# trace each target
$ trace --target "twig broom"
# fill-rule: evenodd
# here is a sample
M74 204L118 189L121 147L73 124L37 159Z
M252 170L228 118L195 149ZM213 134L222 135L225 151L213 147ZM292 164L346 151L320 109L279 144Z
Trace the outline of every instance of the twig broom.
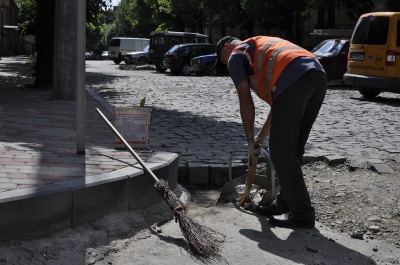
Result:
M153 177L155 184L154 186L160 194L173 213L175 218L175 221L178 222L187 244L192 253L204 258L210 258L219 257L220 246L223 240L223 235L220 233L212 229L207 227L192 219L188 216L178 197L170 190L167 183L162 179L158 179L152 171L146 166L142 160L130 146L104 115L97 107L96 110L100 116L114 133L130 152L145 171Z

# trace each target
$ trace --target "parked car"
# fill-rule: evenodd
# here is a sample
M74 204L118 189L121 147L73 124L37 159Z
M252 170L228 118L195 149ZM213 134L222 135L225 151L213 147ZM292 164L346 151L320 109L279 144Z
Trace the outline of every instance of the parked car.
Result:
M311 51L318 59L324 68L327 76L328 82L333 79L343 79L343 76L346 72L347 64L347 60L349 49L350 39L327 39L320 43L314 48Z
M203 34L188 32L163 31L152 31L150 34L150 42L149 55L155 65L157 72L165 72L166 70L162 65L165 53L176 44L193 43L212 43L211 38L208 36Z
M88 61L88 59L93 59L94 55L94 52L92 51L86 51L85 53L85 57Z
M382 92L400 93L400 56L400 12L377 12L373 13L368 13L361 16L355 26L351 40L347 73L344 76L345 83L356 87L360 93L366 98L374 98Z
M124 58L127 52L134 52L141 51L148 45L149 45L150 40L147 38L141 38L116 37L112 38L108 46L109 58L114 61L115 64L118 64L122 61L124 61Z
M130 52L126 54L124 60L126 64L133 64L138 63L143 64L151 62L150 58L149 57L149 45L147 45L143 50L143 51L134 52Z
M214 54L204 55L192 58L190 62L192 68L192 72L201 75L209 75L207 76L221 75L228 74L228 71L225 67L225 70L221 72L217 72L215 69L215 63L217 59L217 56L215 52Z
M191 59L198 56L216 53L216 47L214 44L196 43L192 43L188 44L179 44L174 46L164 54L163 67L169 69L172 73L176 74L189 75L192 73L190 62Z
M109 56L108 51L103 51L101 55L101 59L104 60L110 59L109 58L108 54Z

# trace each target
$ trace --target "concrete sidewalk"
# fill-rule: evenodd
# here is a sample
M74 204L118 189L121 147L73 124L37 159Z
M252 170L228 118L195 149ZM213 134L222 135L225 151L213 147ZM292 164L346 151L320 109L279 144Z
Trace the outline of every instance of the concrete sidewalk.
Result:
M114 135L95 111L97 107L112 121L112 113L87 93L86 100L86 155L77 155L76 122L76 101L52 100L52 91L29 88L25 88L25 84L33 84L32 67L27 62L27 57L3 57L0 61L0 228L0 239L5 239L33 234L39 234L77 225L83 222L95 219L107 213L124 210L142 208L159 201L160 197L153 188L153 179L143 171L131 154L127 150L114 149ZM178 154L163 152L139 152L138 154L159 178L168 179L171 188L175 188L177 182ZM129 194L135 194L134 199Z

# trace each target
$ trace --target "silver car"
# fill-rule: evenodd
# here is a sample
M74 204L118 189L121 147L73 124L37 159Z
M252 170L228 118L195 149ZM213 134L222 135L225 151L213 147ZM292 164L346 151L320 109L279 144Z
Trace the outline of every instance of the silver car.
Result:
M144 51L134 52L130 52L126 54L124 60L126 64L143 64L150 63L149 56L149 45L148 45L142 50Z

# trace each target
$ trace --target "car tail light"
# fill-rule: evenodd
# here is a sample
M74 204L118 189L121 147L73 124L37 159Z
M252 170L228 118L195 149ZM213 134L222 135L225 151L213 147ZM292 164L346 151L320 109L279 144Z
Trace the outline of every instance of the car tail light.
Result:
M178 54L172 54L171 58L170 56L171 60L172 61L177 61L178 60L177 55Z
M392 50L388 50L386 53L386 60L385 65L388 66L395 66L396 64L396 51Z

